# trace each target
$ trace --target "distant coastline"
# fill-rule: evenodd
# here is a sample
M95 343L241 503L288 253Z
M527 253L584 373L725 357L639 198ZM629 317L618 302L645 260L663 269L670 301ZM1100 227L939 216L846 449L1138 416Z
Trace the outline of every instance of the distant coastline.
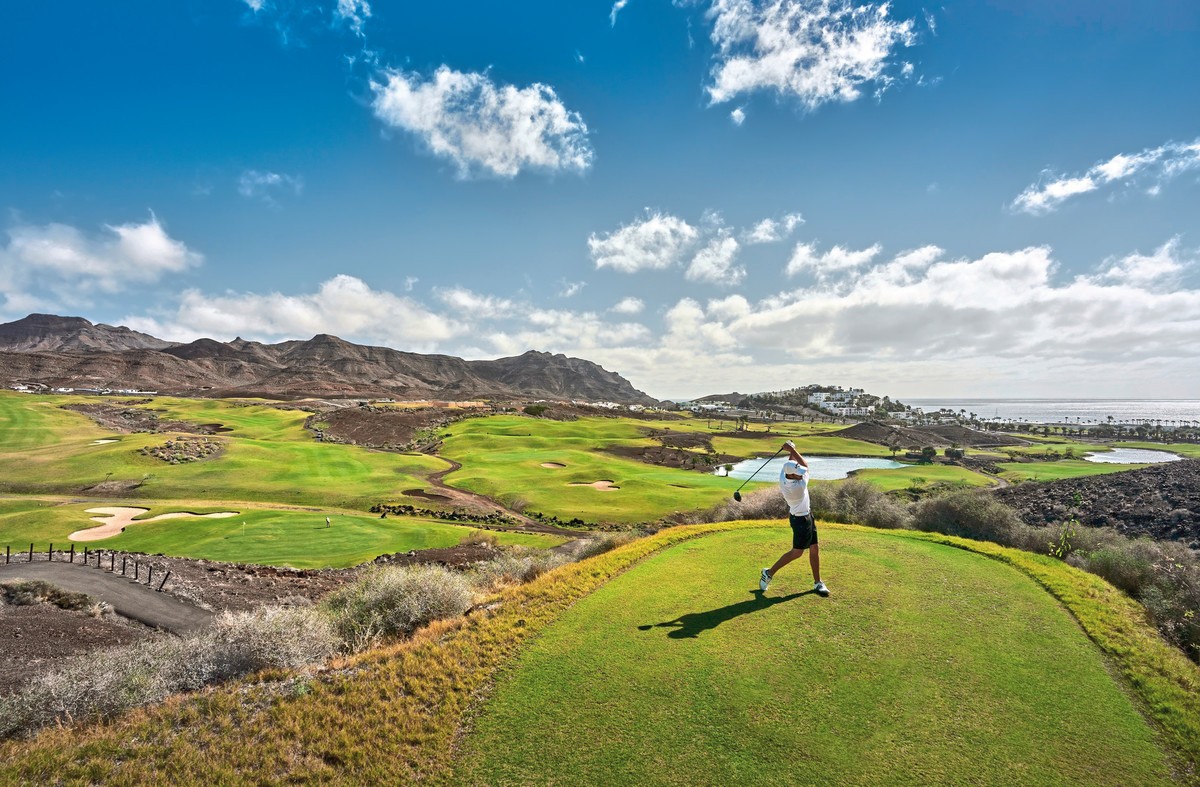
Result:
M1054 424L1098 424L1111 423L1134 424L1161 420L1165 424L1191 425L1200 421L1200 399L1059 399L1045 398L920 398L902 400L907 405L929 412L945 409L974 413L979 420L999 420Z

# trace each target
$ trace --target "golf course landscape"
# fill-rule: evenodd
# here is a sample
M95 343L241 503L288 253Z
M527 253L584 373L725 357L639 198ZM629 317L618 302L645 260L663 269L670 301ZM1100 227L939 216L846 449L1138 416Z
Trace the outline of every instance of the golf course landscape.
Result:
M94 549L301 570L350 570L387 554L413 555L481 542L502 560L548 560L519 579L475 580L466 613L438 615L405 636L379 639L306 667L261 669L142 709L0 742L0 783L85 782L216 781L479 784L880 784L1162 784L1196 782L1200 753L1200 669L1158 635L1138 604L1106 582L1052 557L936 534L822 522L822 571L832 596L814 595L806 558L783 570L765 593L758 590L758 572L788 547L789 533L780 519L669 526L669 518L723 505L743 482L716 472L732 459L767 459L789 438L811 455L888 458L895 450L835 435L836 425L784 421L739 431L718 420L673 416L668 420L592 415L557 421L508 411L457 418L435 430L433 449L421 454L336 442L304 426L311 411L261 400L198 400L164 397L118 404L116 415L156 429L120 432L77 410L96 397L0 394L0 541L20 550ZM1018 483L1038 472L1059 478L1120 472L1129 466L978 452L999 474L957 464L913 462L854 474L881 492L920 496ZM592 527L619 533L606 552L574 562L547 550L592 541ZM752 479L743 491L768 496L774 479ZM124 525L88 534L116 514Z

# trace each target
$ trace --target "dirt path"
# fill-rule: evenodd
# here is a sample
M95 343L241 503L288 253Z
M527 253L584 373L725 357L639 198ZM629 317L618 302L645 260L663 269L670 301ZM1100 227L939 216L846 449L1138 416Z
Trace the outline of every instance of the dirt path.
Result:
M211 621L214 614L173 597L104 570L74 564L50 562L35 562L0 566L0 579L41 579L66 590L86 593L113 606L114 610L124 617L175 633L184 633L204 627Z
M428 478L429 482L450 497L452 502L461 502L472 508L482 507L490 511L499 511L520 521L522 525L518 527L504 527L491 525L493 528L519 532L527 531L577 537L581 532L556 527L539 522L501 505L494 500L485 496L448 486L443 480L445 476L462 468L461 464L445 457L437 457L448 463L450 467L432 474Z

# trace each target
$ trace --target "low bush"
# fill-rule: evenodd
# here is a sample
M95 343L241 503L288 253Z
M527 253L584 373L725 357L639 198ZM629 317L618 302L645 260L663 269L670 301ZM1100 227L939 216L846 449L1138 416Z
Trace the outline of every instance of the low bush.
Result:
M111 717L132 708L161 701L172 694L193 690L267 668L295 668L323 662L335 652L338 642L328 620L312 608L265 608L254 612L221 615L209 628L181 637L149 640L130 647L116 648L71 659L55 670L33 678L22 692L0 697L0 737L10 737L56 723Z
M463 575L438 565L387 567L368 572L354 583L335 591L325 598L321 607L330 617L345 650L353 652L369 646L381 638L411 633L414 629L431 621L461 615L471 606L473 595L471 585Z
M490 531L480 530L476 529L469 532L459 543L460 546L489 546L494 548L498 548L500 543L497 534Z
M1024 525L1012 509L990 496L967 491L962 491L923 500L912 506L912 522L914 527L919 530L994 542L1006 545L1012 544L1018 532Z
M624 545L644 534L637 532L621 532L617 533L602 534L589 538L577 540L568 546L570 560L577 561L582 560L602 554Z
M910 523L908 508L904 503L888 495L868 482L855 479L851 479L839 484L820 484L809 487L813 515L820 520L862 524L883 529L899 529L908 527Z
M21 606L48 603L67 610L78 611L89 610L97 607L97 600L85 593L67 591L42 580L13 579L0 583L0 599L13 606Z
M476 564L471 570L471 578L481 590L490 591L508 584L519 584L527 582L559 566L572 561L566 554L529 549L515 548L491 560Z

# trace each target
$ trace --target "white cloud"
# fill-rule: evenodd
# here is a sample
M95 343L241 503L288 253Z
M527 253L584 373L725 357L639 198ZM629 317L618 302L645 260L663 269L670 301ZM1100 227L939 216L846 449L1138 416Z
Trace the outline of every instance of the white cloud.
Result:
M0 292L12 308L20 308L12 304L35 303L50 305L59 302L77 305L96 292L117 293L136 285L152 284L169 274L180 273L202 264L203 256L169 235L153 213L149 220L139 224L105 225L103 233L89 235L72 226L54 223L42 226L16 225L8 229L8 243L0 248Z
M254 12L257 13L263 9L264 4L264 0L244 0L245 4Z
M451 308L461 320L473 320L504 317L513 313L516 305L510 300L488 295L482 295L462 287L436 288L434 294L442 303Z
M563 288L558 292L559 297L566 298L574 297L582 291L586 285L585 281L573 282L564 281L561 282Z
M610 311L621 314L628 314L630 315L637 314L644 310L645 304L641 299L630 296L624 298L612 307Z
M889 5L856 5L849 0L713 0L707 15L714 25L710 36L718 51L708 90L712 104L721 103L741 95L766 90L797 98L810 110L830 101L854 102L868 88L877 96L912 71L911 65L896 61L896 50L914 44L913 20L897 21L889 18Z
M630 0L616 0L610 10L610 20L611 26L615 27L618 15L621 10L625 8L629 1Z
M789 277L805 272L811 272L819 277L826 277L830 274L858 268L868 263L881 252L881 247L877 244L862 250L855 251L836 245L824 254L817 253L814 243L798 243L784 271Z
M419 277L410 276L406 276L404 283L404 288L406 292L411 292L419 281Z
M238 191L243 197L260 199L272 205L276 204L273 194L282 191L287 191L297 195L302 194L304 183L301 177L267 171L263 172L251 169L243 172L238 178Z
M746 244L751 245L776 242L786 239L799 226L805 222L800 213L790 213L778 220L769 218L764 219L756 224L750 230L743 232L742 239Z
M678 217L656 212L648 212L646 218L632 223L604 236L590 235L588 239L589 252L597 268L609 267L624 273L668 268L677 265L699 236L699 230Z
M1102 284L1128 285L1145 289L1174 288L1188 264L1183 260L1179 237L1175 237L1158 248L1153 254L1145 255L1134 253L1122 258L1110 261L1109 266L1094 277L1085 278L1086 281Z
M322 283L316 293L288 295L277 292L266 294L228 292L221 295L208 295L196 290L185 291L174 314L167 317L128 317L122 322L130 327L163 338L184 341L205 337L227 340L238 336L266 341L289 339L306 339L316 334L327 333L362 342L377 343L405 350L431 350L438 344L465 333L466 327L461 321L433 313L414 300L384 291L375 291L359 279L346 275L338 275Z
M746 115L743 108L739 107L731 111L730 116L732 121L735 125L740 127L744 122L746 118Z
M746 277L745 267L732 265L740 249L738 241L733 237L726 235L714 238L695 255L685 274L688 280L704 282L728 286L736 286Z
M387 125L407 131L419 137L434 155L451 160L463 178L480 171L509 179L526 170L583 172L589 168L595 155L587 139L588 129L579 114L566 108L551 87L538 83L524 88L494 83L486 73L463 73L443 65L428 79L398 70L386 70L381 83L372 81L374 114Z
M346 23L355 34L361 37L366 20L372 16L371 8L367 0L337 0L335 11L335 18L342 22Z
M1169 143L1132 154L1118 154L1094 165L1081 175L1060 176L1044 171L1042 182L1027 187L1011 204L1012 210L1037 215L1052 212L1069 199L1114 184L1125 182L1142 187L1150 196L1158 195L1165 183L1185 172L1200 169L1200 138L1190 143Z

